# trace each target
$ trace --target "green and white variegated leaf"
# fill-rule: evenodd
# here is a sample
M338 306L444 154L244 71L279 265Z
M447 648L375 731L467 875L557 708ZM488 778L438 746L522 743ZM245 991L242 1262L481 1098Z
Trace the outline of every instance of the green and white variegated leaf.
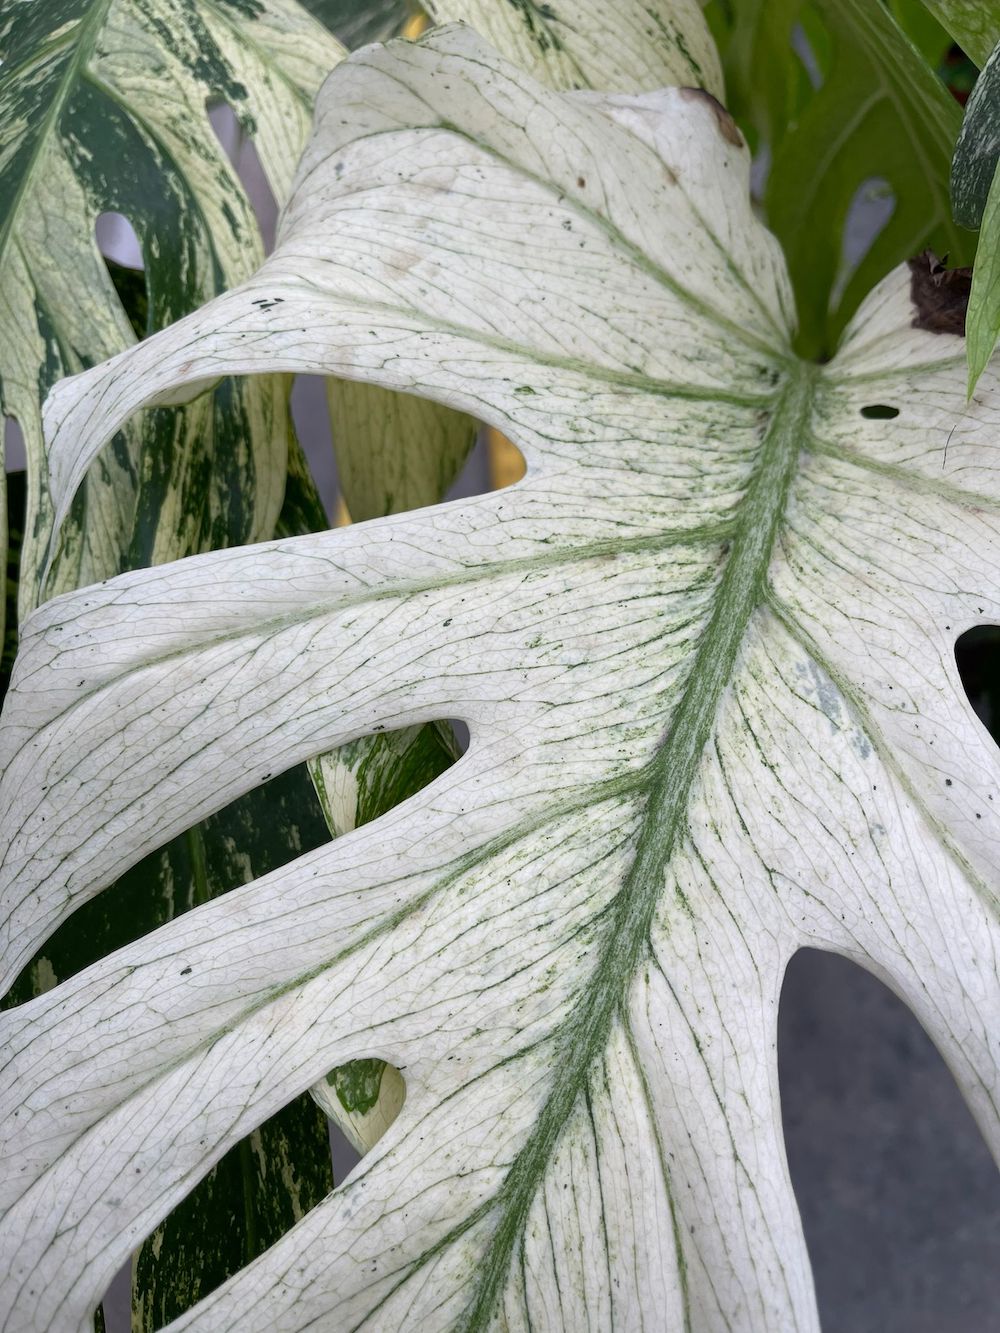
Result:
M724 94L718 53L697 0L619 0L612 10L603 0L564 0L551 4L525 0L426 0L424 7L438 23L467 22L497 50L543 83L561 90L588 89L631 92L650 91L666 86L700 86L721 99Z
M978 229L981 225L987 199L1000 155L1000 42L998 42L977 81L969 98L952 160L951 181L952 208L955 219L961 226Z
M475 442L476 424L471 418L440 404L367 385L331 379L327 380L327 399L337 454L339 484L352 519L359 521L438 503L455 479Z
M301 0L305 8L325 25L349 50L376 41L383 41L400 34L411 19L421 14L421 7L413 0Z
M52 514L41 434L40 403L55 380L120 350L135 340L94 240L95 219L106 210L127 215L142 244L149 286L149 329L162 327L252 272L263 256L252 210L208 121L207 103L228 102L253 138L272 190L283 200L307 133L315 90L343 49L292 0L59 0L55 3L8 5L0 22L0 187L6 203L0 231L0 390L4 412L18 419L26 438L31 485L20 581L22 614L41 597L45 565L54 552ZM63 528L58 559L43 592L50 595L131 567L215 546L270 536L281 503L287 442L287 382L275 376L208 396L182 413L150 413L127 429L102 456L71 524Z
M973 61L982 68L994 46L1000 37L1000 4L995 0L923 0L924 4L936 17Z
M403 1111L354 1174L269 1251L171 1326L174 1330L587 1328L816 1329L814 1297L780 1131L774 1028L784 965L802 944L837 950L875 970L907 1000L943 1051L992 1145L998 1147L1000 757L963 695L952 648L958 633L1000 616L1000 475L996 439L1000 385L990 369L966 408L962 341L913 328L908 271L895 272L867 299L835 359L820 368L794 359L787 273L748 205L748 155L709 98L684 91L605 97L548 92L462 31L443 30L424 43L362 50L328 81L278 251L244 287L56 393L49 421L66 470L143 402L228 372L317 369L438 397L499 427L525 451L528 475L510 490L322 534L136 572L44 605L29 621L3 724L7 975L64 918L143 853L279 769L365 734L458 715L472 728L469 753L409 803L156 932L4 1018L2 1299L9 1329L81 1328L116 1265L218 1156L288 1099L349 1059L388 1059L406 1079Z

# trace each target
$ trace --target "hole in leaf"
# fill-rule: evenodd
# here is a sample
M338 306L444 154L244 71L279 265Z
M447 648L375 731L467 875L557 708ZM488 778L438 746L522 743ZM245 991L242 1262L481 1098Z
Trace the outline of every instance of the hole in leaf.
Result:
M828 58L829 38L825 29L816 15L803 16L803 21L795 23L791 30L791 49L797 57L813 89L821 87L824 81L824 73Z
M235 168L237 164L243 136L243 129L232 106L222 100L211 100L206 103L206 109L212 129L231 164Z
M98 248L105 259L110 259L119 265L140 271L145 267L140 243L134 228L128 218L117 212L110 211L101 213L97 218L95 224L95 237Z
M132 1306L143 1313L135 1326L159 1328L181 1315L276 1242L330 1193L335 1182L326 1117L308 1094L301 1094L227 1151L135 1253L131 1268Z
M956 661L961 680L971 705L995 741L1000 745L1000 626L982 625L968 630L959 637L955 646Z
M812 1261L823 1333L852 1333L864 1327L890 1332L991 1327L998 1294L996 1274L1000 1271L1000 1211L995 1171L977 1128L943 1060L909 1009L872 975L840 956L803 948L789 963L781 996L778 1043L782 1114L789 1165Z
M95 221L95 239L123 309L137 337L141 340L149 331L149 296L141 246L136 233L128 219L118 212L103 212Z
M759 144L752 158L750 180L752 198L758 207L763 208L773 160L773 155L771 145L765 141Z
M344 1176L337 1171L338 1163L349 1171L357 1161L375 1145L396 1119L405 1101L405 1082L399 1071L392 1065L377 1057L356 1059L336 1068L311 1089L312 1095L329 1118L335 1176L340 1181Z
M448 723L433 722L422 725L381 732L360 738L310 762L309 767L331 834L340 836L368 823L420 792L457 761L460 751Z
M26 467L26 454L24 438L18 422L13 416L5 416L3 420L5 464L5 471L9 473L23 471Z
M19 1004L47 990L115 950L125 946L194 907L273 870L328 841L329 832L305 765L299 765L261 785L141 860L117 882L80 907L52 934L0 1004L0 1009Z
M131 1308L131 1292L132 1262L131 1260L118 1271L110 1284L101 1304L95 1314L95 1333L132 1333Z
M489 476L492 489L498 490L515 483L525 475L526 468L524 456L514 443L495 428L487 427L485 431L485 441L489 463Z
M233 108L225 101L212 101L207 106L210 124L245 190L257 220L267 254L273 249L279 209L275 197L265 173L251 133L243 125Z
M469 748L471 739L468 725L460 719L449 719L445 725L450 729L458 755L465 754Z
M19 566L27 503L27 475L23 467L23 441L19 441L22 457L22 468L8 471L5 478L6 489L7 535L5 581L5 608L2 653L0 657L0 705L8 689L18 642L17 597ZM12 418L6 418L5 425L6 448L10 448L11 434L18 429Z
M896 207L896 198L889 183L885 178L875 177L863 181L855 190L845 218L841 241L841 254L837 274L831 289L830 304L832 310L840 305L849 283L891 218Z
M323 376L299 374L295 376L291 393L291 411L296 434L306 458L310 472L329 521L334 521L339 490L335 456L326 398L325 381Z
M894 419L900 415L899 409L893 406L882 404L873 404L862 407L860 411L861 416L866 419L885 420Z
M331 424L326 379L321 376L299 374L295 377L291 397L293 422L325 512L332 526L345 526L353 518L341 489L337 458L337 444ZM514 444L492 428L480 427L473 446L466 456L457 474L444 491L442 499L447 501L484 494L511 485L525 474L525 462L522 453ZM406 399L408 395L376 390L372 401L390 410L393 398ZM350 422L346 415L341 421L342 432L351 432ZM358 397L356 405L360 408L365 405L365 397ZM378 506L379 513L387 512L385 503ZM428 495L436 493L432 486ZM397 506L392 512L402 512ZM352 432L349 438L358 439Z
M309 764L332 832L337 836L366 824L426 787L456 761L461 751L449 722L391 731L359 739ZM340 1152L346 1143L357 1156L369 1150L387 1130L402 1108L405 1092L401 1074L379 1058L358 1059L332 1070L310 1090L340 1134ZM338 1152L338 1138L334 1136L331 1147Z

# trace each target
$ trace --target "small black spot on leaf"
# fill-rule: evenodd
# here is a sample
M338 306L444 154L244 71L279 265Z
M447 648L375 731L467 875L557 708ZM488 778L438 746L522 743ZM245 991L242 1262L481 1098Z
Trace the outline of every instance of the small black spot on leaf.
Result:
M885 420L897 418L900 414L898 408L884 404L872 404L861 407L861 416L867 419Z

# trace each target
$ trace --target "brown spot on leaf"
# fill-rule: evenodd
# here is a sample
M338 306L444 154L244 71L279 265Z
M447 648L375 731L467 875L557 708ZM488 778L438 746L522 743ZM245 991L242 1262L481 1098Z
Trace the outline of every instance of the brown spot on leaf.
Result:
M911 300L916 312L912 320L912 327L932 332L964 336L967 307L971 290L972 268L949 268L929 249L908 261L911 274Z
M577 187L581 189L585 188L586 184L586 179L582 176L577 176Z
M711 94L701 88L691 87L683 87L678 90L682 97L690 101L700 101L710 108L714 114L719 130L725 140L736 147L744 147L744 140L733 118L721 103Z

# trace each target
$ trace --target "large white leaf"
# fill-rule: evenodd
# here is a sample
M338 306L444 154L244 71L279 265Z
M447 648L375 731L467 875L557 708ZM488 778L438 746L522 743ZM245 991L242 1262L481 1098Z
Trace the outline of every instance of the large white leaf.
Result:
M447 716L467 719L473 744L460 762L392 813L185 917L5 1017L3 1295L7 1329L80 1328L118 1263L215 1158L286 1100L350 1058L380 1057L403 1071L407 1098L398 1118L351 1178L265 1255L171 1327L211 1330L577 1328L815 1329L815 1301L781 1139L774 1023L785 962L803 944L838 950L870 967L906 998L943 1051L992 1145L997 1146L998 754L963 695L952 648L959 632L1000 615L1000 482L995 451L1000 388L991 368L966 408L962 341L913 328L908 273L894 273L866 302L833 363L815 368L791 357L788 283L778 249L749 211L747 154L725 113L705 95L681 91L602 98L545 91L462 31L444 30L422 45L362 50L330 78L276 253L252 281L104 367L61 385L51 401L52 459L64 502L97 445L149 397L190 393L223 371L322 370L436 397L502 428L527 455L528 476L508 491L321 535L208 555L122 577L49 603L31 617L4 719L5 951L9 977L54 926L148 849L287 766L361 735Z

